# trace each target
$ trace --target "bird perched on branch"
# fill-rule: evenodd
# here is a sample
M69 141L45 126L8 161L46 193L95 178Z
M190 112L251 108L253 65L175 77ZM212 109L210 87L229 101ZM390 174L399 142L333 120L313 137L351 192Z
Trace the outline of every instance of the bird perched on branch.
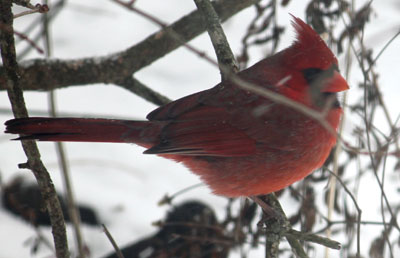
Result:
M337 59L317 33L308 25L298 18L294 17L293 23L297 36L293 44L289 47L236 74L241 79L265 91L286 97L285 101L276 101L244 88L236 81L228 79L210 89L184 97L158 108L147 115L147 121L140 121L82 118L47 118L39 117L14 119L6 122L6 133L20 134L19 140L98 142L134 143L146 148L145 154L154 154L183 163L187 167L196 174L217 194L231 197L242 196L252 196L270 193L281 189L303 178L316 169L322 166L336 142L336 136L332 132L337 129L342 113L336 94L348 89L348 84L339 73ZM311 117L293 106L288 106L285 102L296 103L313 111L325 112L324 120L333 130L329 131L319 120Z

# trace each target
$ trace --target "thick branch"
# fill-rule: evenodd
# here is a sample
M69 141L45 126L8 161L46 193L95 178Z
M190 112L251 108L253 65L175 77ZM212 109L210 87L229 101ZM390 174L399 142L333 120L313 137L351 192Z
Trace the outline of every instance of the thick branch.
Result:
M130 76L137 71L179 47L182 43L176 41L167 31L172 30L179 34L184 41L188 41L205 31L205 27L201 20L202 18L199 11L194 11L168 27L168 29L163 29L147 38L136 45L124 51L105 56L94 58L86 58L70 60L54 60L38 59L25 61L20 63L20 80L25 90L48 90L72 86L99 83L114 83ZM222 21L226 20L241 10L259 1L260 0L222 0L213 4ZM5 90L4 84L0 84L0 90ZM0 73L5 68L0 67ZM0 80L5 79L0 77Z

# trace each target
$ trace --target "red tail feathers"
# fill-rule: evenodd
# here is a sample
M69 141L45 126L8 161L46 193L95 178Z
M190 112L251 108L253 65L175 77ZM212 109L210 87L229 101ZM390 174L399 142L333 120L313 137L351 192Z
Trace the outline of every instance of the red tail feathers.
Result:
M150 147L157 141L158 131L154 123L147 121L134 121L106 119L84 118L48 118L34 117L32 118L26 118L14 119L6 122L6 133L13 133L22 135L15 140L34 139L44 141L55 141L96 142L135 143L145 147Z

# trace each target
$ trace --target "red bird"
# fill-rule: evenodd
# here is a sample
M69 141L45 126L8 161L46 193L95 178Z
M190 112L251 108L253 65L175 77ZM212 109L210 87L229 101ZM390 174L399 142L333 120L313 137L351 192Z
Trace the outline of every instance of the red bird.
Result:
M201 178L217 194L231 197L242 196L253 196L277 191L303 178L316 169L322 166L336 142L336 137L326 130L320 123L295 109L248 91L230 81L226 80L212 88L185 97L158 108L146 116L149 121L139 121L79 118L23 118L6 121L6 133L21 134L20 140L33 139L45 141L108 142L134 143L147 148L144 154L154 154L181 162ZM291 46L273 55L238 73L239 77L266 90L279 94L316 111L322 111L330 103L326 118L332 128L337 129L342 113L336 94L348 89L348 84L338 71L338 62L334 55L315 31L301 20L294 17L293 25L297 33L297 38Z

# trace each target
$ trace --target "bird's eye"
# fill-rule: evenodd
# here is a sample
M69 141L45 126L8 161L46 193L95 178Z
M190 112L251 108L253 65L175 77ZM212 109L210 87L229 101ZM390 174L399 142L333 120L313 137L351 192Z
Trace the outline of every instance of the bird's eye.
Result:
M339 70L336 64L333 64L330 68L325 70L318 68L309 68L302 70L303 75L308 84L312 86L319 83L317 82L324 79L332 77L335 71L337 71L338 73Z
M309 85L312 85L314 81L318 78L323 75L324 70L317 68L306 68L308 69L304 69L302 72L305 79Z

